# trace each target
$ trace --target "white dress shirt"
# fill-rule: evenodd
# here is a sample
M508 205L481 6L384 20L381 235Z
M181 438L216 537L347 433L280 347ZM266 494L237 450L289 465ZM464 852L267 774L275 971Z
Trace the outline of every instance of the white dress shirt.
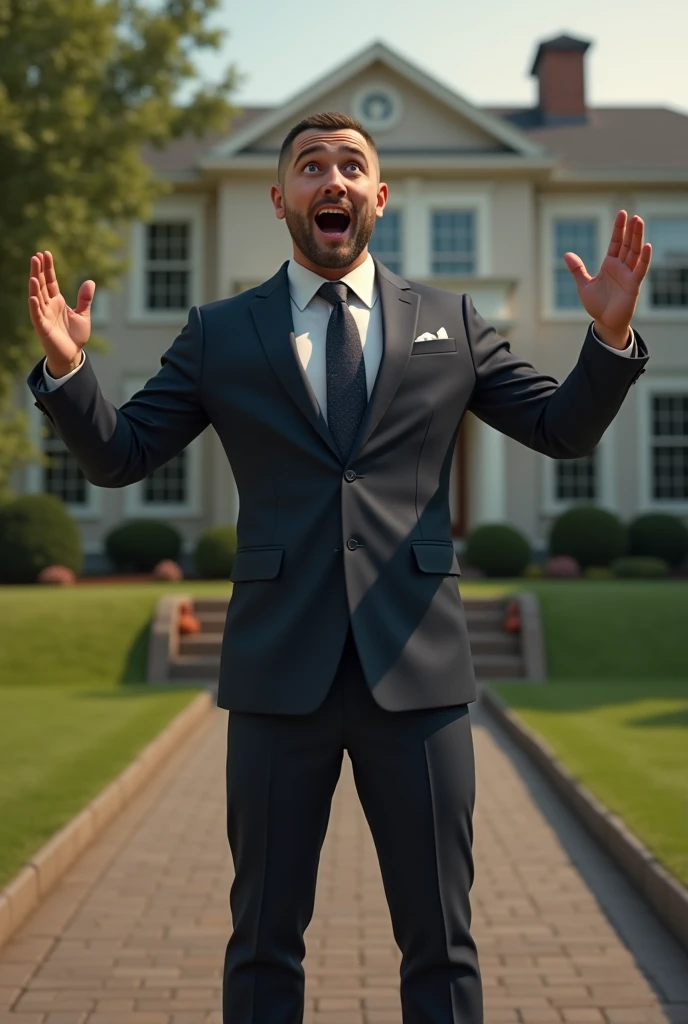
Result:
M287 270L294 330L299 358L324 416L327 421L326 362L326 332L332 306L316 293L326 279L290 259ZM373 257L369 253L367 259L358 267L340 279L351 288L348 304L360 335L365 367L367 392L369 399L373 388L383 352L383 335L381 307ZM52 378L47 370L47 356L43 365L45 385L48 391L55 390L80 370L84 360L83 352L80 365L60 378ZM636 355L636 342L632 327L629 344L621 351L605 344L596 334L593 327L592 332L598 342L620 356L630 357Z

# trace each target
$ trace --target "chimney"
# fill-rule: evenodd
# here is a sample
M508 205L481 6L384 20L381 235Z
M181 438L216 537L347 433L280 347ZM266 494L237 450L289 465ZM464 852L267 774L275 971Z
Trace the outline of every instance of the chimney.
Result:
M585 122L587 115L585 91L584 56L591 43L562 34L561 36L540 43L530 73L538 78L539 88L538 107L543 124L568 124Z

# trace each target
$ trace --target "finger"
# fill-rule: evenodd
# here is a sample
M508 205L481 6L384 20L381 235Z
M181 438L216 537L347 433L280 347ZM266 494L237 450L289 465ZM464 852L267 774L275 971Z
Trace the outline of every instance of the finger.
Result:
M60 292L55 273L52 254L50 251L46 250L44 254L44 270L47 290L50 297L57 296Z
M607 254L612 257L618 257L623 239L627 215L626 210L622 210L617 213L614 224L610 243Z
M29 293L30 297L35 297L37 300L42 314L45 315L46 311L46 303L41 288L39 280L37 276L32 276L29 281Z
M626 222L622 244L621 244L618 256L621 261L625 262L630 249L635 219L635 216Z
M43 301L47 304L49 297L45 276L45 261L43 252L38 254L39 264L39 268L37 276Z
M83 314L88 310L93 300L96 284L90 279L83 282L78 291L76 306L74 312L78 314Z
M39 336L44 336L47 332L47 323L41 309L37 296L33 295L29 297L29 315L34 329Z
M633 280L639 284L644 278L650 266L652 251L651 243L645 243L640 253L640 256L633 271Z
M632 270L636 266L642 250L643 244L644 223L640 217L633 217L634 222L629 251L625 262Z
M578 287L582 287L592 279L586 268L584 263L580 257L571 252L567 252L564 256L565 263L572 274Z

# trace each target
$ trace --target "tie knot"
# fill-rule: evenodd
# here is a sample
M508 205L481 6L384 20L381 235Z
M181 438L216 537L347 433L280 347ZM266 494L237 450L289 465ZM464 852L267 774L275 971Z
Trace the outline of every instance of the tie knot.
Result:
M318 294L333 306L337 303L342 302L346 302L349 289L347 285L340 281L325 282L318 290Z

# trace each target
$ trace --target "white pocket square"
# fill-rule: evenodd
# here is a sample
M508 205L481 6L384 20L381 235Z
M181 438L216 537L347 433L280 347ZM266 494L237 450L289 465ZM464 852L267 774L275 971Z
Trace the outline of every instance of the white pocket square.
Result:
M426 332L414 339L414 343L441 338L447 338L448 336L446 329L444 327L440 327L436 335L429 332Z

